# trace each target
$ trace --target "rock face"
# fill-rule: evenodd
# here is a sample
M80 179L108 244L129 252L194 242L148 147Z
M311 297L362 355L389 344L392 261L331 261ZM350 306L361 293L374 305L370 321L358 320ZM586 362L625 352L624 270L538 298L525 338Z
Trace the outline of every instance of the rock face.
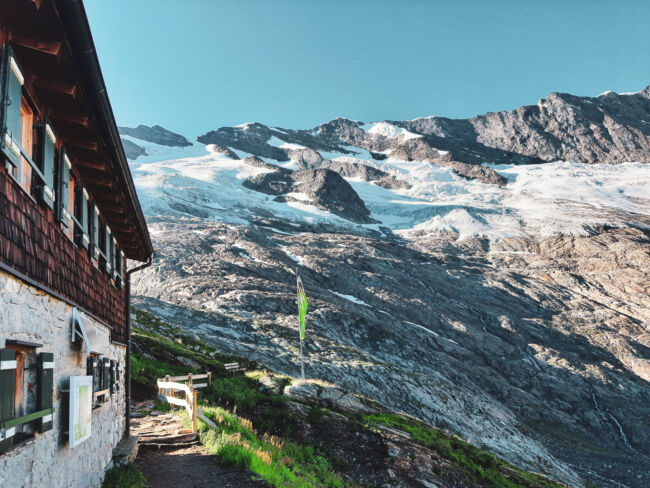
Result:
M294 171L269 165L258 159L248 157L245 162L255 165L272 169L272 171L260 174L243 182L244 186L253 190L272 195L277 195L276 201L294 201L312 204L356 223L371 223L370 213L363 202L349 184L336 172L327 169L307 170Z
M182 175L175 165L142 165L133 173L149 209L148 220L157 253L154 265L132 277L134 303L226 352L250 358L274 370L296 376L299 370L295 297L296 267L309 297L305 356L307 377L320 378L450 431L527 469L545 473L573 487L642 488L649 486L650 419L650 201L646 192L650 109L650 89L631 95L608 94L593 98L553 94L535 106L462 120L431 118L369 124L339 118L310 130L277 129L258 124L216 130L198 139L254 155L241 161L215 154L184 162ZM355 405L356 399L308 382L286 392L297 415L308 415L298 397ZM494 170L482 163L537 163L564 158L593 164L553 163ZM407 453L396 437L390 447L426 464L429 454ZM614 165L634 158L642 163Z
M146 150L142 147L129 140L122 137L121 139L122 143L127 159L132 160L136 160L140 156L145 155L146 157L147 153Z
M215 144L211 144L208 148L211 152L222 154L233 160L238 160L240 159L235 152L226 147L220 146Z
M553 93L535 105L521 107L517 110L490 113L469 119L457 120L438 117L431 117L394 123L423 136L435 147L449 151L453 159L472 164L479 164L486 161L501 164L524 164L558 160L571 160L589 163L601 162L616 163L627 161L650 162L650 124L647 120L650 113L650 85L641 91L633 94L618 94L611 92L595 97L582 97L561 93Z
M151 127L143 125L139 125L135 128L123 127L119 127L120 133L124 134L146 141L166 146L175 146L180 147L191 146L191 143L183 136L170 131L158 125Z
M249 153L256 156L270 158L282 162L290 160L285 150L266 143L273 135L273 131L262 124L254 123L239 127L223 127L215 131L209 132L197 138L198 141L204 144L215 144L225 147L229 147Z
M334 152L354 157L357 149L368 150L371 162L391 158L409 161L426 161L450 167L459 175L492 184L505 185L505 180L489 168L473 169L469 165L480 166L485 163L504 164L531 164L568 159L580 163L620 163L628 161L650 162L650 87L633 94L618 94L611 92L595 97L582 97L555 92L535 105L525 106L513 111L494 112L468 119L450 119L442 117L420 118L408 121L385 121L368 128L368 124L338 118L309 130L298 130L271 128L259 123L251 123L236 127L224 127L197 137L200 142L234 148L259 157L270 158L280 162L295 160L301 169L327 168L356 177L366 172L358 164L369 165L358 161L346 164L331 161L319 153ZM381 180L378 184L396 189L396 181Z
M209 222L157 218L151 221L158 256L154 266L136 275L133 283L134 303L197 335L224 351L249 357L278 371L296 375L298 370L295 322L294 256L300 260L300 272L310 300L305 355L308 376L323 378L449 430L479 446L489 448L517 465L561 479L572 486L582 486L580 479L598 481L603 486L646 487L645 466L650 447L650 434L644 420L648 417L648 373L650 338L644 324L650 321L648 232L636 229L599 229L589 237L563 236L547 240L505 239L488 246L470 240L459 243L438 238L404 242L349 233L315 232L316 228L272 222L249 226L235 226ZM317 387L303 387L299 394L321 396Z

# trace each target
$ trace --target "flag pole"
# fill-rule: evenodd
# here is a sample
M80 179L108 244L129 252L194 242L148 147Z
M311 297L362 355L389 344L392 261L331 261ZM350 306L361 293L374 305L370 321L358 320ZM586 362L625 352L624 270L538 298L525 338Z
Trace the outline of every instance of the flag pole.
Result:
M301 377L304 381L305 377L304 371L303 352L303 345L302 332L300 323L299 322L298 333L299 331L300 347L300 359L301 373ZM299 288L299 280L298 269L296 266L297 288L298 290ZM300 298L298 298L298 303L300 300Z

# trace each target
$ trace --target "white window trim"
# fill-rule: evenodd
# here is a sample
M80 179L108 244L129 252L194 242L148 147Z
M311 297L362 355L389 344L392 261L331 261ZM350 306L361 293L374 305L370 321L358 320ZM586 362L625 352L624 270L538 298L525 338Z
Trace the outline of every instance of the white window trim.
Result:
M18 65L13 56L11 56L10 59L10 64L11 68L19 82L21 86L24 85L24 77Z

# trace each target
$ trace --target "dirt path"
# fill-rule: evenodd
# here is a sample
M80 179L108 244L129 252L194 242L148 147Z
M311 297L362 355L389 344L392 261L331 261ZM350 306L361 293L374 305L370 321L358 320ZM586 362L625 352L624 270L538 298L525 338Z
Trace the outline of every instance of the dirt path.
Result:
M135 463L145 475L151 488L201 488L205 487L214 488L218 487L229 488L255 488L268 487L266 483L252 479L252 473L235 467L220 466L214 458L201 444L189 447L170 451L154 451L148 450L138 455Z
M210 454L206 448L196 440L192 440L192 435L179 432L186 428L182 425L180 415L153 413L143 418L131 420L132 433L140 437L139 450L135 463L146 477L150 488L258 488L263 488L268 486L265 482L255 479L253 473L236 467L224 466L217 463L214 455ZM151 405L144 402L134 407L134 411L151 409ZM175 444L165 444L165 440L180 438Z

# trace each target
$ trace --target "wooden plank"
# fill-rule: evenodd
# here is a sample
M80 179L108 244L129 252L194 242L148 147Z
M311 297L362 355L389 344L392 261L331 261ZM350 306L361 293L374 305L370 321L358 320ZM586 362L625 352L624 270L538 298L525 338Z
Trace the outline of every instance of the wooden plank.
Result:
M109 395L110 393L110 389L106 389L104 390L98 391L94 393L94 397L95 399L103 395Z
M196 389L206 387L208 386L208 383L197 383L192 385L194 389Z
M182 381L187 380L189 379L189 375L184 375L186 376L170 376L169 379L171 381ZM206 379L208 378L208 374L198 374L194 375L193 373L192 378L193 380L200 379Z
M187 402L187 401L170 396L158 395L159 399L160 399L169 403L173 405L176 405L185 408L187 412L191 417L192 413L192 406L190 406Z
M98 141L84 140L66 140L66 147L73 147L82 149L93 152L98 152L99 146Z
M183 381L188 380L189 377L186 375L184 376L171 376L167 378L170 381Z
M54 79L50 79L42 77L35 77L34 80L35 85L41 88L65 95L70 97L75 98L77 93L77 86L72 83L60 80Z
M62 45L61 42L55 41L46 41L37 38L21 37L13 37L11 41L13 45L17 45L48 54L58 56L61 50ZM38 3L40 8L40 0Z
M216 430L218 430L218 426L203 413L201 409L197 409L197 416L212 428Z
M3 428L9 428L18 426L32 421L43 417L52 413L54 409L50 408L36 412L17 418L4 422L0 423Z
M87 128L89 125L89 117L85 115L78 113L63 112L51 110L49 113L49 117L58 123L61 122L65 122L70 124L82 126Z
M192 394L190 389L187 385L179 383L168 381L164 381L158 380L157 385L159 389L172 389L180 391L184 391L188 395Z

